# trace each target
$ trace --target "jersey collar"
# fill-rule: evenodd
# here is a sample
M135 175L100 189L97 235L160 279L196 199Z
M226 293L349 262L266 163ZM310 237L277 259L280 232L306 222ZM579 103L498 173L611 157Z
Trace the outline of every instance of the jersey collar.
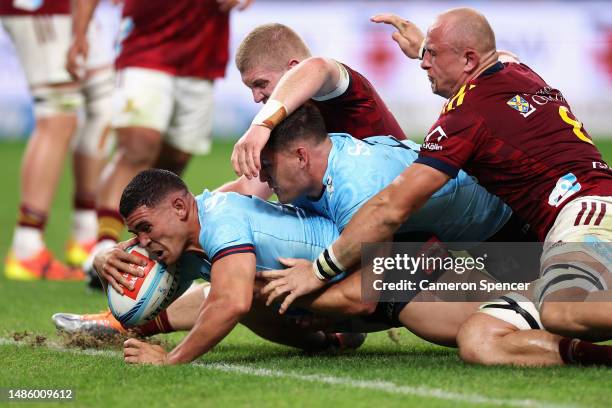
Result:
M496 63L484 71L479 75L479 78L482 77L488 76L496 73L504 69L505 67L502 62L498 61Z

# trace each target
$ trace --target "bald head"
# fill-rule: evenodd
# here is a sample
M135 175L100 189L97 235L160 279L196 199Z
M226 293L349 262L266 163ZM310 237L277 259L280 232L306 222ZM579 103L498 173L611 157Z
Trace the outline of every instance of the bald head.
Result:
M470 8L456 8L439 15L428 31L425 43L425 53L420 67L426 71L434 93L447 98L453 96L461 87L496 63L498 59L496 50L494 33L485 17L480 13Z
M496 48L495 37L493 30L484 15L471 8L454 8L439 15L429 30L441 30L443 36L454 49L458 50L462 50L469 47L482 55L495 52Z

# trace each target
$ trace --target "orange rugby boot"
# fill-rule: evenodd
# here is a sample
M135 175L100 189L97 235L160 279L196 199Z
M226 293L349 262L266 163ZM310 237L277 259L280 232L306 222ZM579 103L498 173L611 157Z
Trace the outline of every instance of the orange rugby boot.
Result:
M9 252L5 261L5 274L8 279L27 281L46 279L47 280L84 280L84 275L82 269L71 269L55 259L49 250L44 248L36 255L28 259L22 260L15 257L12 251Z

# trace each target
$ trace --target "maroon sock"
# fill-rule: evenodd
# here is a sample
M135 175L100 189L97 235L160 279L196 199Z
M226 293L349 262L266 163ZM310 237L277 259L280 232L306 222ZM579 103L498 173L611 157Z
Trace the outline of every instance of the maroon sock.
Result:
M86 196L82 195L78 196L76 194L73 198L73 208L76 210L94 210L96 209L95 204L95 197Z
M34 228L43 231L47 221L47 213L34 210L22 203L19 208L18 219L18 225L20 226Z
M169 322L167 312L164 308L159 314L156 318L142 325L136 327L135 331L142 336L146 337L161 333L167 333L175 331Z
M603 345L599 345L577 339L572 339L564 337L559 343L559 352L561 357L565 364L588 365L601 365L612 366L612 346Z

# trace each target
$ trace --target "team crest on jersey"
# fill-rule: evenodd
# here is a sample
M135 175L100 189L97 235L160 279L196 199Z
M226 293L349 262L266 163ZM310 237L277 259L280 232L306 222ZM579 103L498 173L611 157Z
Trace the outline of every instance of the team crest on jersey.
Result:
M523 117L527 117L536 110L526 99L519 95L516 95L508 101L507 100L507 105L516 110L520 112Z

